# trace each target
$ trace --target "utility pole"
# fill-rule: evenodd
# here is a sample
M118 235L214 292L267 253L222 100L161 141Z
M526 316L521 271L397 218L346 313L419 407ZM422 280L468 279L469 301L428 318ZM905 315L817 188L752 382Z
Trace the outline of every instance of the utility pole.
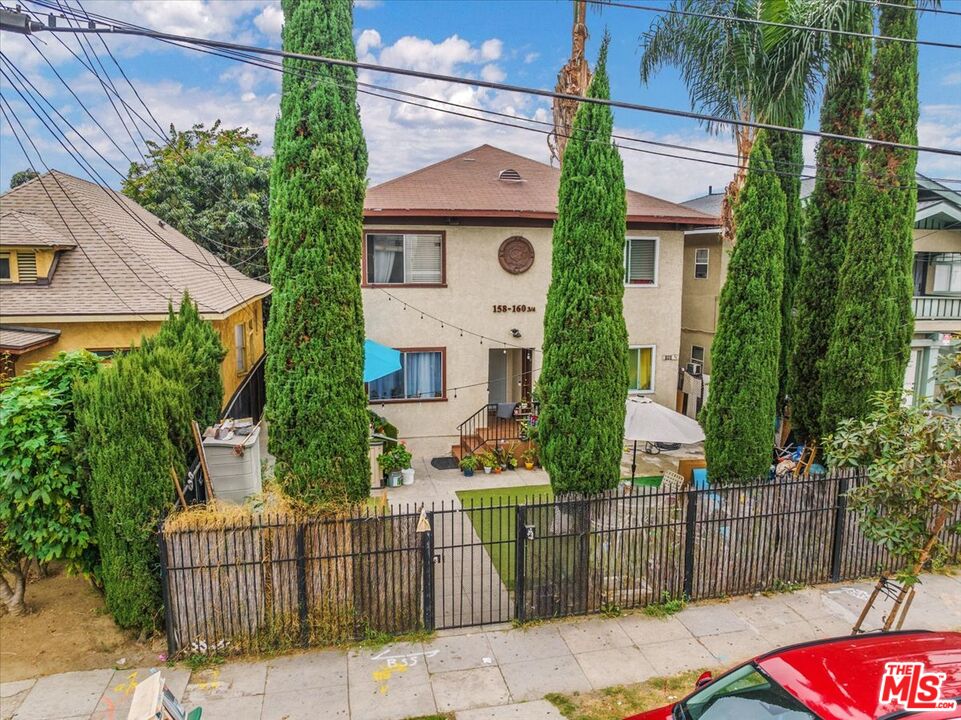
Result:
M559 72L556 91L563 94L584 96L591 79L591 73L585 57L585 49L588 32L586 24L586 0L576 0L574 4L574 18L572 32L572 49L570 59ZM554 97L552 105L554 128L547 138L552 158L560 164L563 159L563 155L579 103L575 100Z

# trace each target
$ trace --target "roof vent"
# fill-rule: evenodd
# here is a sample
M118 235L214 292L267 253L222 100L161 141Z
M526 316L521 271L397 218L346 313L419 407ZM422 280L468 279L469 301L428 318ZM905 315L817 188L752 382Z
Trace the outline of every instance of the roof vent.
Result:
M510 168L502 170L499 174L499 180L506 182L523 182L523 179L519 173L515 170Z

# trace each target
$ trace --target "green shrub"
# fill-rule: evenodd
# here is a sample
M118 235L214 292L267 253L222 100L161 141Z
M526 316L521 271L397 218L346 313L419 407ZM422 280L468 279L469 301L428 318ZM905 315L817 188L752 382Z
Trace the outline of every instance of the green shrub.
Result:
M0 544L3 548L1 564L19 583L22 561L28 559L44 563L54 560L64 561L69 569L95 574L97 556L92 530L93 523L78 464L74 436L74 414L72 390L74 382L96 372L98 358L85 351L60 354L54 359L38 363L27 372L10 380L0 394Z
M219 419L223 403L223 382L221 374L221 365L226 353L219 335L212 325L201 317L196 305L185 291L177 314L170 305L168 317L156 335L143 340L142 347L149 352L156 347L174 348L184 361L183 383L190 388L191 415L203 428L213 424Z
M181 381L191 374L183 357L174 349L151 344L147 347L120 356L76 389L77 420L82 429L90 478L89 483L107 607L121 627L147 632L160 627L162 605L159 578L159 560L155 534L163 514L169 509L173 492L170 471L184 472L185 450L189 446L191 411L194 405L191 389Z

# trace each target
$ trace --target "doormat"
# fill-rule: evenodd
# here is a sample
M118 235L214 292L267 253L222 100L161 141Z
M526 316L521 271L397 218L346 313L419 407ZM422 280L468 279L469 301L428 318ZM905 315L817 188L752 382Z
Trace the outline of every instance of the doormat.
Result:
M447 470L458 469L459 463L457 459L449 456L443 457L436 457L431 460L432 467L439 470Z

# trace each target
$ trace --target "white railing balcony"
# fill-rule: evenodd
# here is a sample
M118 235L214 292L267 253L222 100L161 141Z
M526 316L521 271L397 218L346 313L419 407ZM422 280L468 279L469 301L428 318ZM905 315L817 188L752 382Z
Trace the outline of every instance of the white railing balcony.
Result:
M913 312L916 320L961 320L961 297L929 296L914 296L913 301Z

